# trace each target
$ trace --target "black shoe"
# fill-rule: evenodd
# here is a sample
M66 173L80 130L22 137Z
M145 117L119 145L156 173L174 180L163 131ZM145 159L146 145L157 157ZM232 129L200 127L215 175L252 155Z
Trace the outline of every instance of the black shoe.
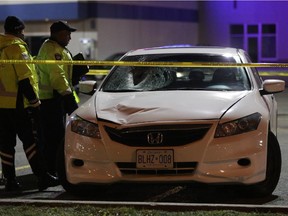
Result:
M10 192L12 192L21 191L22 187L20 183L14 178L12 179L7 179L5 185L5 191Z
M38 178L38 187L39 191L42 191L48 188L49 187L51 187L58 186L60 183L57 177L50 175L52 174L46 173L45 174L45 175Z

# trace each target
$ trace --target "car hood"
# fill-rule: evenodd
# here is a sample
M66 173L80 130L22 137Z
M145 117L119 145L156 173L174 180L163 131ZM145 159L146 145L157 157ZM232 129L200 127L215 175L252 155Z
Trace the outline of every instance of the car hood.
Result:
M126 93L108 93L99 91L95 94L96 100L96 111L98 118L113 122L120 124L126 124L162 121L182 121L193 120L214 119L218 119L232 106L247 94L247 91L236 92L234 91L228 92L230 91L197 91L193 92L189 91L148 92Z

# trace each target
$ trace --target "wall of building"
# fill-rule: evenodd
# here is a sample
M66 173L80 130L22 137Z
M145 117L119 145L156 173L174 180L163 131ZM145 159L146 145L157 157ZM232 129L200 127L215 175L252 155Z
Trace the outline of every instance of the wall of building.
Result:
M98 27L99 45L98 43L99 58L101 59L113 53L127 51L134 49L157 46L181 44L198 44L198 25L191 23L159 21L139 20L128 20L120 19L116 20L106 19L99 19L97 23Z
M288 60L288 45L287 41L288 35L288 29L287 22L288 16L287 11L288 5L288 1L239 1L215 1L199 2L199 42L203 44L227 46L230 46L230 35L229 28L231 24L276 24L277 30L276 40L277 54L275 61L283 61Z
M98 16L96 25L98 34L97 53L98 58L102 59L116 52L125 52L134 49L146 47L167 45L184 43L197 44L198 40L198 6L197 2L165 2L155 1L113 2L108 1L108 2L97 7ZM94 11L93 6L88 7Z
M3 23L7 15L13 15L18 16L25 21L27 27L25 31L27 36L45 36L49 35L49 28L52 22L56 20L66 20L73 26L77 28L77 31L72 33L72 38L68 47L74 55L81 51L87 54L88 58L101 60L116 52L121 52L139 48L184 43L197 44L198 40L198 3L193 1L189 2L185 2L169 1L165 2L159 1L131 1L127 2L115 1L116 2L108 1L56 1L52 0L44 1L33 0L27 1L19 1L15 4L6 0L4 4L0 4L0 19L2 22L0 28L3 29Z
M72 39L68 47L73 54L81 51L88 52L87 56L101 60L115 52L123 51L145 47L184 43L187 44L196 44L229 46L231 45L229 28L231 24L252 24L271 23L276 24L277 28L276 42L277 50L275 61L288 61L288 49L286 41L288 37L287 18L287 13L288 1L244 1L240 0L226 1L112 1L49 0L41 1L40 0L16 1L4 0L0 2L0 33L3 28L3 22L7 15L17 15L27 23L26 36L45 36L49 35L49 27L54 20L62 19L67 20L79 30L72 34ZM88 46L94 46L90 49Z

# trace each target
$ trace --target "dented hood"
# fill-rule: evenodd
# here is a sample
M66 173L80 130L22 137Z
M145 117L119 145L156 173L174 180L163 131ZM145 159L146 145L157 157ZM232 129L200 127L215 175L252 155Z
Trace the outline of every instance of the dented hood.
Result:
M120 124L126 124L150 122L161 121L182 121L191 120L214 119L219 119L226 111L228 109L247 94L247 92L237 92L233 91L229 92L213 91L174 91L158 92L108 93L99 91L94 95L96 98L96 111L98 118L113 122Z

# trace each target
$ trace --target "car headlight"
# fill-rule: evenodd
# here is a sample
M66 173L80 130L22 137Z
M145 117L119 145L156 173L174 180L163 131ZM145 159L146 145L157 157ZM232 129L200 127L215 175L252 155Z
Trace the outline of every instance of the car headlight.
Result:
M96 124L83 119L76 115L71 118L71 130L76 133L81 135L96 138L101 139L101 137L98 125Z
M232 121L221 124L218 124L217 128L216 129L215 135L214 137L216 138L230 136L239 134L244 133L251 131L256 130L259 124L262 117L260 113L255 113L248 116Z

